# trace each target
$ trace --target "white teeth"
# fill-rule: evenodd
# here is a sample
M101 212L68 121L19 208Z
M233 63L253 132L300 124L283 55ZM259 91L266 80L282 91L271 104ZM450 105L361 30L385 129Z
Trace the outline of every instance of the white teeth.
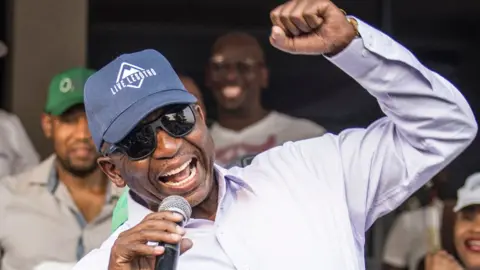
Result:
M480 240L469 240L468 243L469 245L474 246L480 246Z
M183 180L179 182L171 182L169 181L165 183L166 185L173 186L180 186L190 181L196 174L196 167L193 167L190 171L190 175L186 178Z
M160 176L163 177L170 176L178 173L182 171L188 167L192 160L189 160L189 161L183 164L183 165L176 169L170 171Z

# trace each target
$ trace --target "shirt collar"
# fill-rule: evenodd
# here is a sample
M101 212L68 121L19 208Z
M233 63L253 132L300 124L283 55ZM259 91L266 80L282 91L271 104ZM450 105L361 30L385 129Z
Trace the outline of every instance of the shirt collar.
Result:
M54 194L58 186L59 182L58 175L55 168L55 167L54 163L52 167L50 170L46 187L48 191L52 194Z
M46 183L46 187L49 192L53 195L54 195L60 183L60 181L58 177L58 174L55 167L55 162L52 162L51 167L49 171L48 178ZM109 181L108 180L107 187L107 192L106 197L105 204L109 204L117 201L119 198L123 189L118 188Z
M240 189L244 189L254 194L254 192L250 185L240 178L228 173L230 171L216 164L215 163L214 168L217 175L217 179L219 187L219 208L222 203L228 190L234 192L238 191ZM141 222L148 214L152 213L152 211L135 201L130 194L131 190L130 190L127 198L128 212L128 219L130 224L135 225Z

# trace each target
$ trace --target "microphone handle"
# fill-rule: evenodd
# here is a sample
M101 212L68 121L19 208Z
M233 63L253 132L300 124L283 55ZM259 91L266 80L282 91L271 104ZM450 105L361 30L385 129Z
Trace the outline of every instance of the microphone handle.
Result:
M162 246L164 246L165 250L164 254L157 256L156 257L155 266L154 270L176 270L178 257L179 257L180 249L180 245L179 243L175 244L161 243Z

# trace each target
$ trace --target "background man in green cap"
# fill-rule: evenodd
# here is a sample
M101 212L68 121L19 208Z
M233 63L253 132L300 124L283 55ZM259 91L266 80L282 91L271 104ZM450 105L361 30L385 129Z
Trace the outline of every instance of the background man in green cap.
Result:
M0 270L27 270L40 269L44 266L61 263L73 264L91 250L99 246L110 233L112 210L121 191L114 188L97 166L96 160L98 155L91 138L83 105L83 89L87 78L95 72L89 69L75 68L66 71L54 77L49 88L45 110L41 122L45 136L53 141L54 153L39 165L23 173L5 178L0 184Z

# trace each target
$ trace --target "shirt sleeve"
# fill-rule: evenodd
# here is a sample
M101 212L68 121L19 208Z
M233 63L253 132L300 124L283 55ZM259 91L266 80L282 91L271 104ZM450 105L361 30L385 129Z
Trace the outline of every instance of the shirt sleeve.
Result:
M297 119L297 125L295 128L297 134L300 134L300 139L306 139L321 136L325 134L326 130L323 126L319 125L312 121L305 119Z
M14 173L19 173L24 171L29 168L33 167L39 164L40 159L38 154L22 124L20 120L17 116L12 114L9 118L9 128L11 137L10 140L12 148L15 150L17 160L15 163Z
M387 236L384 248L383 262L389 265L400 268L404 268L408 267L408 254L411 249L412 235L413 232L408 228L407 216L408 212L398 217L395 221Z
M327 59L351 77L375 98L386 116L376 121L364 129L360 128L346 129L336 136L330 135L305 141L295 145L296 150L302 153L303 162L315 165L308 167L320 179L335 179L336 184L343 185L342 192L356 237L363 238L365 232L375 220L396 208L417 190L467 148L476 136L477 124L471 109L463 96L450 82L421 64L412 53L386 35L358 19L361 38L356 39L339 54ZM327 140L332 147L328 150L324 147ZM339 171L331 172L338 167Z
M10 135L6 133L9 131L5 125L5 122L0 123L0 182L1 179L14 173L13 166L16 154L10 143Z
M2 151L1 153L0 151L0 182L1 180L1 179L11 174L12 173L11 168L11 164L10 159L7 153L4 152L6 151Z

